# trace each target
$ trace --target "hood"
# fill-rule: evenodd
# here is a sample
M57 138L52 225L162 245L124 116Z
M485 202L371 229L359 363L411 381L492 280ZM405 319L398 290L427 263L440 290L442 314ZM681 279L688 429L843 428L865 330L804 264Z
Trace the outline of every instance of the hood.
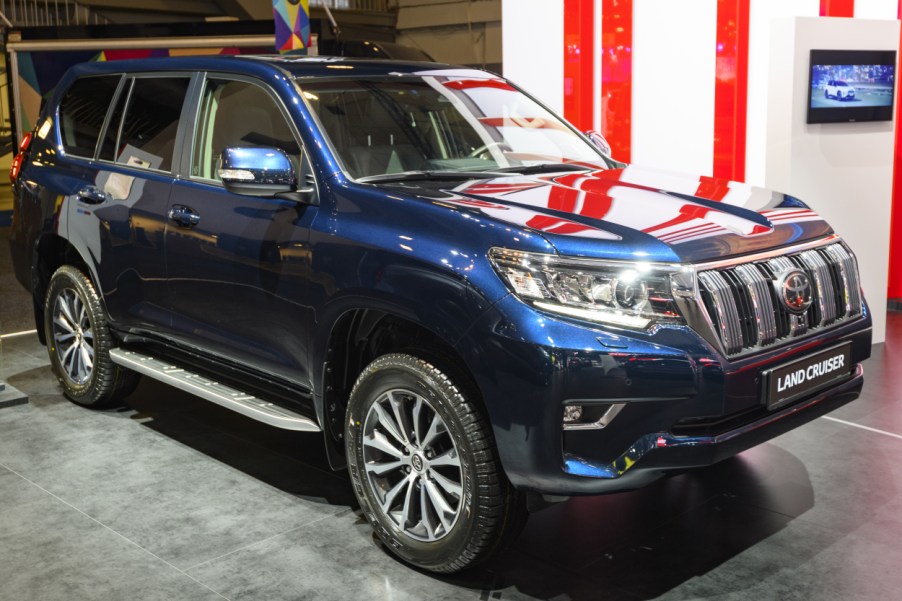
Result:
M693 177L650 170L631 165L621 169L533 176L519 176L473 181L426 197L481 213L490 218L535 231L549 241L561 255L595 258L675 262L700 262L756 252L819 238L832 233L830 226L817 214L796 198L749 185L706 177Z

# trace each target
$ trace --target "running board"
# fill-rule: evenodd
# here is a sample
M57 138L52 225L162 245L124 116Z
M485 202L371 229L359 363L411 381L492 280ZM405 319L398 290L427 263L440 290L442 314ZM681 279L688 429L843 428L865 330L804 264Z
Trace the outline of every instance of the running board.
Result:
M309 418L202 376L152 357L120 349L112 349L109 353L111 360L117 364L237 412L254 419L282 429L297 431L318 432L322 429Z

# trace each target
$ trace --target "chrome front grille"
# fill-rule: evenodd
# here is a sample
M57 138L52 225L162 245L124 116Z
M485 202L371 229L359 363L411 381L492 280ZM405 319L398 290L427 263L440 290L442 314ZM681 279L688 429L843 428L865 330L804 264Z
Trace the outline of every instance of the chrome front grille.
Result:
M715 336L728 356L734 356L775 345L792 338L801 337L858 317L863 312L859 277L855 260L841 243L833 243L828 245L761 260L702 270L698 272L699 300ZM813 302L805 313L797 314L789 310L778 296L774 284L785 271L799 269L806 273L811 283Z

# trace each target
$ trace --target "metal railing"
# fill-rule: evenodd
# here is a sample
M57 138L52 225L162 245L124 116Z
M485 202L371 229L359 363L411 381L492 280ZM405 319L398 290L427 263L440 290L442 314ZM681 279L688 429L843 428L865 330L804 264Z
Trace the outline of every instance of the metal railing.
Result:
M382 12L388 11L395 3L391 0L310 0L309 7L321 7L326 6L331 9L342 10L356 10Z
M15 27L47 26L52 27L68 25L99 25L108 24L112 22L76 0L0 0L0 10Z

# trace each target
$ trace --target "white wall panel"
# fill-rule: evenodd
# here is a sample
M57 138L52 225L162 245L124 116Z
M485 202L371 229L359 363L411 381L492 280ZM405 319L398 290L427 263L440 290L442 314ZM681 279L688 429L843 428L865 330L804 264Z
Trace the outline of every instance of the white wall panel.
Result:
M632 155L632 163L645 166L710 176L713 166L714 106L716 22L716 0L640 0L634 3L633 28Z
M563 65L564 57L563 28L564 13L563 0L509 0L502 3L502 50L503 74L521 87L547 104L559 114L563 114Z
M768 60L773 19L798 16L807 17L815 17L819 16L820 0L783 0L779 2L765 1L750 1L750 28L748 78L747 136L746 155L746 182L756 185L763 185L765 177L766 131L768 88ZM864 0L856 0L856 4Z
M857 256L864 290L874 322L873 343L885 341L886 308L895 129L894 122L806 124L810 49L817 48L856 49L895 49L899 47L899 21L832 18L794 18L775 22L771 39L769 100L767 119L766 185L799 197L827 219L837 232L848 241Z
M899 6L897 0L855 0L854 11L855 18L874 19L897 19Z

